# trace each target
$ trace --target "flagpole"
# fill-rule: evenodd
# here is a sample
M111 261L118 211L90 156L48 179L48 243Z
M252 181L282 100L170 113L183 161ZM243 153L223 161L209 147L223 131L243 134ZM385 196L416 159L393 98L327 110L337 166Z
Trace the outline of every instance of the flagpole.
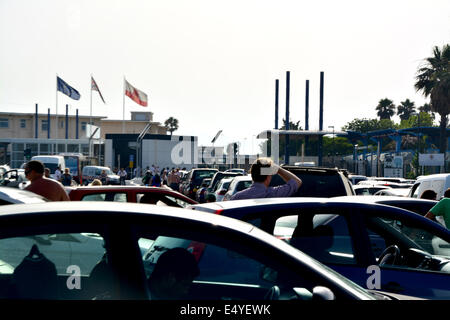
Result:
M56 126L55 124L56 132L56 138L57 140L59 136L58 133L58 128L59 130L58 123L58 74L56 74ZM56 151L55 153L57 153Z
M123 80L124 78L123 85L123 113L122 130L123 135L125 132L125 80L126 82L125 77L124 75Z
M89 136L93 135L92 134L92 73L91 75L91 79L90 88L91 86L90 95L90 114L89 129L90 127ZM91 159L92 155L92 147L91 138L89 141L89 156Z
M92 73L91 75L91 79L90 88L91 86L90 93L90 125L92 125Z

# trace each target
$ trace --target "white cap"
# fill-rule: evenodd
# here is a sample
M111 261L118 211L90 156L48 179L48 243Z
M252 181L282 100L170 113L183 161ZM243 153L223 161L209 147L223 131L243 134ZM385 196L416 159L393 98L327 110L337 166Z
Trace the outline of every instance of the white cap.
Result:
M271 163L270 167L261 167L260 171L261 175L275 175L277 174L280 167L276 164L275 163Z

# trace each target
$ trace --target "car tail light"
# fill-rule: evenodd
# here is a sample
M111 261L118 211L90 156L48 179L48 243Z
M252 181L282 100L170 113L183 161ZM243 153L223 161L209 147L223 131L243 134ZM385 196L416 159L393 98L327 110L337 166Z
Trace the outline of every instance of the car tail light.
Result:
M214 212L214 213L218 215L221 215L223 211L223 209L219 209Z

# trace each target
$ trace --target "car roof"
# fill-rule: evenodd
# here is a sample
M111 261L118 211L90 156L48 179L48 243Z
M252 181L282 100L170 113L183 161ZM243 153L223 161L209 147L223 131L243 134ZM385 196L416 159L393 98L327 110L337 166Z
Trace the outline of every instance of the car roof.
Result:
M239 200L216 202L192 205L187 208L191 209L202 208L201 211L218 212L225 210L234 210L236 209L243 210L247 208L252 208L256 209L260 207L274 208L279 207L291 207L302 206L306 207L310 206L317 207L328 204L332 205L337 204L342 204L345 206L352 206L358 208L375 208L390 207L394 210L399 210L408 215L417 215L411 211L397 207L384 204L390 201L434 201L432 200L418 199L396 196L342 196L340 197L327 198L299 197L273 198L264 198Z
M66 189L73 190L109 190L113 191L120 190L133 190L140 191L138 190L153 191L162 191L172 193L177 191L164 187L147 186L131 185L101 185L99 186L81 186L69 187Z
M18 204L11 206L0 206L0 219L13 216L17 217L34 216L41 214L45 214L45 216L58 215L80 215L84 212L89 213L93 218L103 216L106 211L109 217L115 215L119 216L123 215L146 216L164 216L198 221L227 227L247 233L255 226L246 223L242 223L230 218L207 214L203 215L193 215L191 211L179 208L135 203L120 202L74 201L56 201L51 202L32 204Z
M33 192L17 188L7 187L0 187L0 199L4 201L8 202L12 204L21 203L35 203L48 202L45 198Z
M354 201L362 203L372 203L392 201L409 202L435 202L436 204L436 201L432 200L416 198L399 196L381 196L368 195L364 196L342 196L331 198L337 201Z
M273 198L266 198L250 199L227 201L207 203L194 205L190 206L190 208L200 207L207 208L213 210L235 209L240 208L271 205L276 206L301 204L336 203L336 202L343 203L350 203L373 204L373 202L356 201L362 196L347 196L343 197L328 198L310 197L295 197ZM341 198L348 198L346 199L339 199Z
M389 189L394 189L389 186L388 186L381 184L357 184L352 186L354 190L358 189L367 188L372 188Z
M237 176L233 178L233 181L250 181L252 180L251 175L245 175L243 176Z

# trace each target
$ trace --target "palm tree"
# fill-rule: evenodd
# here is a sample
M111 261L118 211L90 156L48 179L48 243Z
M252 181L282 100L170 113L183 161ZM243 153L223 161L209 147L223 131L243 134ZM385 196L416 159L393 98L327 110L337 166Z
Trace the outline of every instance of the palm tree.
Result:
M170 132L171 136L173 135L171 134L179 128L178 124L178 120L172 117L169 117L164 123L165 126L168 131Z
M390 119L395 113L395 106L392 101L386 98L380 100L376 109L378 111L377 114L380 118L380 120L386 119L390 120Z
M429 103L424 103L423 106L419 107L418 109L420 113L425 113L429 114L432 120L433 123L435 119L435 113L432 111L431 106Z
M445 153L447 148L446 127L447 129L448 116L450 112L450 44L443 45L442 51L437 45L433 49L433 56L424 59L424 64L417 71L415 87L416 91L422 91L422 94L426 97L430 97L431 110L439 114L440 116L440 137L439 148L441 153Z
M415 109L414 102L412 102L408 99L405 99L407 100L401 102L400 105L397 106L397 114L400 118L402 120L407 120L415 111Z

